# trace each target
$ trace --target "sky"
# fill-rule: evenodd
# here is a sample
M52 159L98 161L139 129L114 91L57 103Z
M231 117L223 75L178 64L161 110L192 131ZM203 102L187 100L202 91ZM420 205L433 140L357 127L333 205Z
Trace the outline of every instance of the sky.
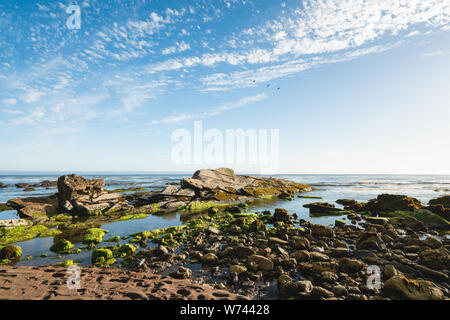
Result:
M22 1L3 0L0 4L0 170L49 171L152 171L189 172L204 167L219 167L214 163L174 163L171 153L178 142L172 140L175 130L184 129L194 134L194 121L202 121L203 130L213 129L225 135L227 129L279 130L278 173L399 174L450 174L450 0L255 0L165 1L149 0ZM259 171L261 164L246 163L227 165L241 172ZM73 28L76 11L68 10L73 4L80 9L80 28Z

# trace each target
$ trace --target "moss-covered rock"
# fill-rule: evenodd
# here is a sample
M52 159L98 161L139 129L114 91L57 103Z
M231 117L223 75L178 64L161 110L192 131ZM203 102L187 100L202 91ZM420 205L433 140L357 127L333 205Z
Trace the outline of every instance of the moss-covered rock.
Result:
M22 250L20 246L14 245L8 245L4 247L3 247L0 252L0 259L5 259L13 261L16 260L20 259L22 255Z
M119 257L128 257L133 256L137 248L134 246L130 244L122 244L117 251Z
M86 232L81 243L90 245L93 244L100 244L103 240L104 235L109 232L108 230L104 230L99 228L91 228L86 231Z
M74 244L67 240L61 240L50 247L50 250L57 253L67 253L74 248Z
M34 225L36 226L31 226L17 227L9 229L4 228L0 228L0 245L3 245L25 241L33 239L39 236L43 232L47 231L47 227L40 225Z
M114 264L116 261L111 250L102 248L93 251L92 256L92 263L99 266L108 266Z
M66 266L77 265L80 263L76 263L72 260L65 260L67 261L60 262L55 264L55 266Z

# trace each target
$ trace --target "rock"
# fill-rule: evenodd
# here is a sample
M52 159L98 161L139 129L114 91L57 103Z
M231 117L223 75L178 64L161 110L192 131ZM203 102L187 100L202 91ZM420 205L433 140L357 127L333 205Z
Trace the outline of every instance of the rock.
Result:
M319 252L311 252L310 255L310 259L313 261L329 261L330 259L327 255Z
M245 258L255 254L255 250L251 248L243 246L238 246L234 248L234 252L237 257L241 258Z
M260 255L253 255L248 258L249 263L255 263L258 267L261 270L265 271L269 271L273 269L274 267L272 260Z
M432 249L436 249L442 247L442 245L443 245L441 241L433 237L429 236L423 241L423 245L424 244L432 248Z
M353 274L358 272L362 269L364 268L365 264L361 261L355 259L345 258L346 257L339 259L339 269L344 272L347 273Z
M294 243L294 247L297 249L301 249L308 250L310 247L310 242L307 238L303 237L299 237L301 238L296 239Z
M365 220L370 223L380 225L385 225L389 222L389 218L383 217L365 217Z
M326 237L334 237L334 232L332 228L325 226L316 224L311 226L312 235L317 238Z
M126 198L123 194L117 193L108 193L103 190L104 183L104 179L87 179L77 175L73 174L59 177L57 184L58 186L58 201L60 210L63 211L68 212L73 215L84 216L100 215L103 213L115 210L119 210L125 208L130 208L130 205L126 202Z
M395 276L402 276L402 273L396 269L393 265L389 264L390 265L386 265L382 268L382 272L385 277L389 279Z
M230 275L231 274L236 273L238 275L242 273L247 271L247 268L245 266L239 265L231 265L229 268Z
M301 250L297 251L292 254L291 253L291 257L296 259L298 261L296 262L300 262L309 261L311 258L310 254L308 251L304 250Z
M338 284L332 286L331 290L335 295L336 296L340 297L344 297L348 295L348 291L345 287L345 286Z
M311 292L313 288L313 284L308 280L302 280L294 282L288 275L282 274L278 279L278 289L281 297L284 298L294 297L300 294L307 294Z
M66 201L72 202L81 198L85 198L90 199L101 195L105 192L103 191L104 183L104 179L87 179L77 175L73 174L69 175L66 175L59 177L57 182L58 188L58 198L60 206L63 207Z
M274 214L273 221L276 222L289 222L290 218L290 216L287 210L279 208L276 208Z
M335 226L340 227L342 227L346 225L346 222L343 220L336 219L335 222Z
M3 183L0 182L0 188L6 188L7 186Z
M208 233L217 235L220 234L220 230L211 226L209 227L208 227L207 231Z
M104 235L109 232L109 231L98 228L91 228L87 230L86 230L82 243L84 244L93 245L101 243L103 240Z
M176 279L188 279L192 277L192 271L191 269L180 266L177 271L178 272L173 272L169 275L172 277Z
M386 248L386 247L382 239L380 234L375 232L365 232L357 239L356 243L356 247L359 249L369 249L382 250Z
M14 245L7 245L0 250L0 260L3 259L11 260L14 261L20 259L22 255L22 250L20 246Z
M118 248L117 252L120 256L121 257L129 257L133 256L137 248L136 247L132 245L127 243L122 245Z
M168 185L162 192L161 190L161 194L166 194L170 195L174 194L179 190L178 186L172 185Z
M154 249L154 251L155 255L160 257L163 256L167 255L169 254L169 250L164 246L158 246L158 247Z
M382 194L377 196L377 198L371 200L363 207L362 211L370 211L377 214L383 212L408 211L413 211L422 208L423 206L420 201L414 198L403 195L398 195Z
M269 239L268 240L270 244L285 245L289 244L288 243L288 241L280 239L281 238L273 237L269 237Z
M74 248L74 246L70 241L66 240L61 240L50 247L50 250L57 253L67 253Z
M312 215L341 215L341 209L335 208L334 204L317 202L316 203L312 203L303 205L304 206L302 207L309 208L311 216Z
M318 298L329 298L334 297L334 293L322 287L318 286L314 286L311 292L311 296Z
M22 198L17 198L9 200L6 204L13 209L18 211L20 218L30 218L38 216L56 214L58 209L58 202L57 198L54 194L53 196L36 197Z
M410 280L404 277L400 276L394 276L386 281L384 285L384 289L395 294L407 299L416 300L442 300L444 296L443 292L434 284L432 282L424 280Z
M342 199L338 199L337 201L336 199L336 203L340 204L344 206L346 206L355 205L359 203L355 200Z
M218 261L218 257L213 253L206 253L202 258L202 262L206 264L212 264L217 262Z
M325 282L328 282L333 283L337 281L339 277L338 276L336 273L328 271L323 271L320 276L321 280Z
M450 195L446 195L438 198L433 199L428 202L429 205L441 205L445 208L450 208Z
M268 228L266 226L261 220L257 219L250 224L250 228L249 226L251 232L255 232L264 231Z
M5 220L0 220L0 227L9 228L13 228L18 227L27 226L31 225L31 222L25 219L9 219Z
M104 248L100 249L97 249L93 251L91 260L93 264L110 265L114 263L115 261L112 251L108 249L102 249Z
M419 253L419 262L424 265L431 268L440 270L444 269L448 269L450 265L450 256L449 251L444 247L436 249L428 249L424 250Z

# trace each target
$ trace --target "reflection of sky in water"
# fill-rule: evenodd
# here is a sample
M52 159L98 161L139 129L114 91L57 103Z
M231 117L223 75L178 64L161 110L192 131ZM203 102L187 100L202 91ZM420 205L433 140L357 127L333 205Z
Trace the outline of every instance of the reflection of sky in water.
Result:
M425 204L431 199L444 194L450 194L450 176L378 176L356 175L284 175L278 177L316 186L319 190L306 194L312 196L319 196L324 199L295 198L293 201L275 200L258 201L249 208L249 212L260 212L266 210L272 211L276 208L283 208L292 213L296 212L300 219L309 220L316 224L333 225L335 220L345 218L345 216L309 217L309 209L303 207L304 204L315 202L327 202L334 203L338 209L343 207L334 202L338 199L353 199L359 201L366 201L373 198L382 193L405 194L417 198ZM185 215L181 216L177 212L163 216L153 215L141 220L132 220L105 224L101 227L110 231L105 237L105 239L116 236L126 236L133 233L180 225L186 220ZM56 259L57 254L50 252L49 248L54 242L53 238L39 238L20 243L23 250L23 258L30 255L34 256L33 260L19 262L18 265L47 265L71 259L84 265L90 264L91 252L86 250L77 255L64 255L60 258ZM122 175L103 176L106 180L107 184L105 188L110 190L115 189L137 187L162 188L167 182L177 182L184 176L176 175L138 175L134 176ZM0 203L4 203L9 199L16 197L38 196L54 193L56 189L37 188L35 192L25 192L15 187L14 183L36 183L46 180L56 181L57 176L32 176L13 177L0 176L0 181L10 186L0 189ZM10 219L17 218L16 211L9 211L0 212L0 219ZM38 256L46 253L50 256L44 259ZM102 246L113 245L115 243L103 243ZM97 178L102 176L85 176L91 178ZM76 248L83 246L81 243L77 243ZM120 242L126 243L127 239Z

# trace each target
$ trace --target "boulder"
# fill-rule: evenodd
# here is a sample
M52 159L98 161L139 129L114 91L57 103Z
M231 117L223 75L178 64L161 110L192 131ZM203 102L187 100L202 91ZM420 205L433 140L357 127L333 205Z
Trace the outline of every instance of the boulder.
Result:
M0 259L15 260L19 260L22 255L22 249L20 246L14 245L7 245L0 250Z
M424 250L419 253L419 259L420 263L426 266L431 268L440 270L442 269L446 269L450 268L450 253L445 247L441 247L437 249L428 249Z
M58 210L58 200L55 194L52 196L36 197L22 198L24 199L18 198L12 199L7 202L7 206L8 206L18 211L20 218L28 218L45 215L55 214Z
M0 182L0 188L6 188L7 186L3 183Z
M309 208L311 216L312 215L341 215L343 214L339 211L343 211L341 209L335 208L334 204L332 204L324 202L314 202L316 203L311 203L303 205L303 207L308 208Z
M289 222L290 218L289 212L287 210L280 208L276 208L274 212L273 222Z
M441 196L441 197L430 200L428 204L431 205L441 205L445 208L450 208L450 195L444 195L446 196Z
M384 289L395 294L407 299L416 300L442 300L444 296L443 292L433 283L429 281L423 280L410 280L403 276L395 275L385 282Z
M103 190L104 183L104 179L87 179L77 175L74 174L70 175L66 175L59 178L57 183L58 187L58 197L59 209L64 212L67 212L73 215L85 216L100 215L106 212L110 212L116 210L125 209L130 207L126 200L125 196L119 193L108 193Z
M274 264L273 261L263 256L259 255L253 255L248 258L249 263L253 263L261 270L265 271L269 271L273 269L274 268Z
M423 208L423 206L421 202L415 198L410 197L403 195L382 194L377 196L377 198L371 200L362 207L362 211L370 211L376 214L383 212L406 211L412 211Z
M373 232L365 232L357 239L356 243L356 247L359 249L367 249L382 250L386 248L386 246L379 233Z

